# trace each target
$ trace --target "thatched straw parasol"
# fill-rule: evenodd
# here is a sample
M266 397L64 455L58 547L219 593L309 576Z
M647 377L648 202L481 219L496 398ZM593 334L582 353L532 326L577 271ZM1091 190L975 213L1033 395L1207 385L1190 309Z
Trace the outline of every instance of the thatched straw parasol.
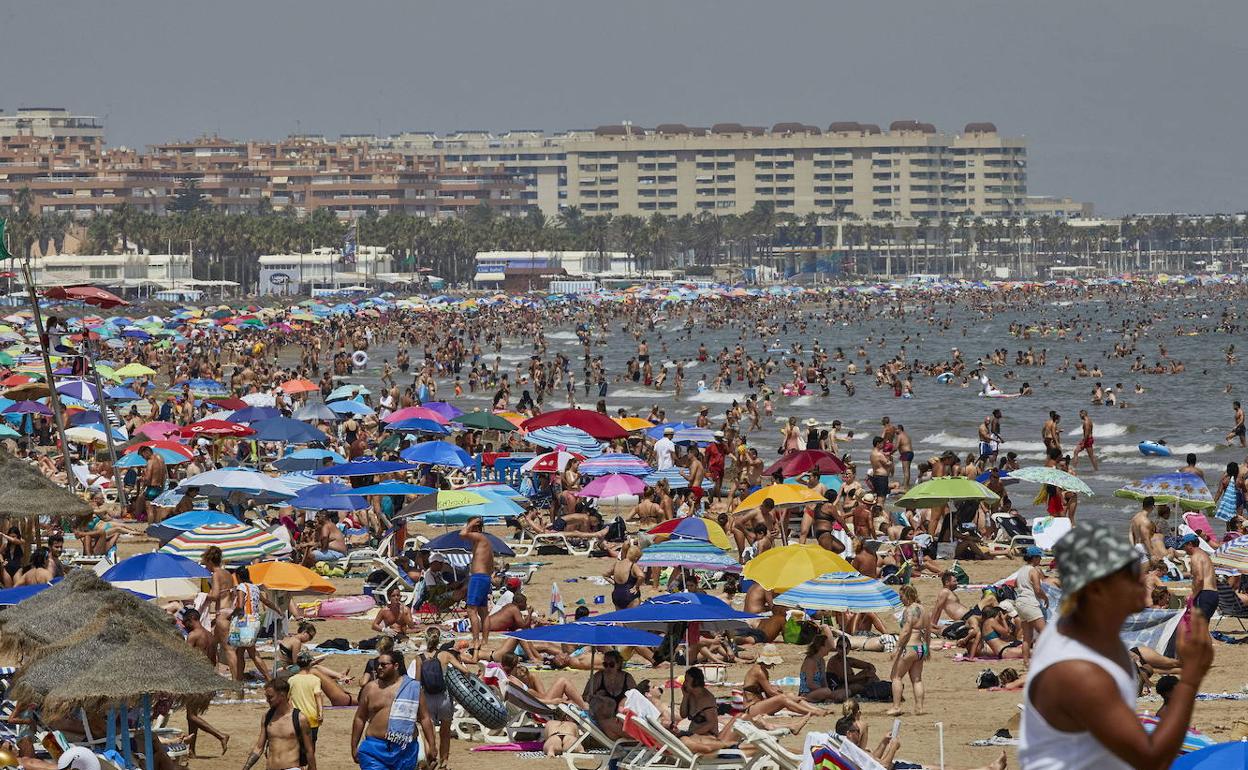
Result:
M218 691L241 688L241 684L219 677L204 657L189 647L176 636L155 631L142 621L115 614L104 608L74 635L42 652L38 661L22 669L14 682L14 697L37 703L46 714L62 715L80 707L95 711L121 705L136 706L144 696L162 696L194 706L203 705Z
M0 450L0 476L4 481L0 488L0 517L83 517L91 515L91 508L75 495L46 477L31 465L5 452Z
M61 643L81 629L103 610L141 624L155 635L177 640L178 635L169 618L164 612L126 591L115 588L88 569L73 570L59 583L14 606L0 612L0 654L21 653L25 664L43 655L49 646Z

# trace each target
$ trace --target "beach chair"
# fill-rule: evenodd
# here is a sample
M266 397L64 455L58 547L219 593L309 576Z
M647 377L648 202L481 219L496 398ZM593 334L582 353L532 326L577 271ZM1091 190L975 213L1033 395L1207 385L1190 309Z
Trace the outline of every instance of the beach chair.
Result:
M575 723L579 733L577 740L562 754L569 770L596 770L607 767L615 760L637 759L639 754L652 754L653 750L648 750L635 740L626 738L616 740L609 737L583 712L576 707L565 704L558 707L559 718Z
M497 731L486 731L485 742L514 743L529 741L542 741L544 724L551 719L561 719L562 715L556 707L541 701L525 686L514 682L509 682L503 700L512 716L507 725L499 733L503 740L494 741L491 734Z
M760 763L756 762L755 766L761 769L762 764L777 770L798 770L802 760L800 754L791 751L780 744L779 737L776 733L762 729L750 721L743 719L739 719L733 723L733 730L767 758Z
M835 733L821 735L819 741L810 749L814 766L826 765L847 770L887 770L884 766L866 751Z
M526 539L517 543L516 555L529 556L534 555L537 549L543 545L560 547L572 556L588 557L596 550L599 544L599 538L582 536L578 537L575 533L567 534L559 532L549 532L537 534L528 534Z
M1248 608L1240 600L1236 593L1227 582L1219 580L1217 584L1218 601L1217 614L1217 619L1214 625L1215 631L1223 619L1230 618L1237 619L1242 631L1248 631L1243 620L1248 617Z
M384 604L386 597L393 586L399 588L403 604L415 607L417 602L423 599L424 591L424 583L415 584L407 574L400 568L394 560L388 557L379 556L372 560L372 568L383 573L382 579L373 586L372 594L379 604Z
M728 750L717 755L701 755L694 752L656 719L634 716L633 721L644 733L656 742L659 748L655 751L638 757L620 760L617 765L624 770L744 770L753 766L753 762L739 752Z
M385 556L389 553L397 527L392 527L385 534L376 547L364 547L350 550L344 558L341 565L346 572L350 573L354 564L368 565L375 559Z
M1036 544L1026 520L1004 512L991 514L991 518L996 528L996 534L992 540L987 543L988 551L994 555L1006 555L1019 552L1028 546Z

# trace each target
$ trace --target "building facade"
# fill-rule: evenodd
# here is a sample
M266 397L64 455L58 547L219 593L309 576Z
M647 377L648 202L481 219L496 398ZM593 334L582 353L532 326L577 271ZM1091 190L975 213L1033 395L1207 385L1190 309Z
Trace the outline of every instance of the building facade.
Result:
M70 114L68 110L61 108L25 107L19 109L13 114L0 114L0 139L19 136L30 136L46 138L75 138L84 139L103 138L104 132L103 126L95 116L79 116Z
M313 290L341 290L348 287L376 285L380 283L395 283L399 277L391 275L391 257L383 247L359 246L353 263L344 263L341 252L331 248L319 248L305 254L263 255L259 257L259 273L257 292L261 294L293 295L306 294Z
M131 254L113 255L57 255L32 257L31 268L36 284L41 286L83 284L87 283L115 288L172 288L193 283L192 262L190 255L150 254Z
M650 130L626 124L550 135L534 131L514 131L496 135L485 132L462 132L444 137L417 132L384 138L351 136L350 141L413 156L438 158L446 162L500 166L516 174L524 184L523 199L550 217L569 206L589 214L637 215L744 214L763 202L779 213L853 218L870 221L937 220L961 216L1002 217L1024 215L1027 192L1026 140L1001 136L992 123L970 123L958 134L941 133L932 124L898 120L884 130L873 124L832 122L826 129L799 123L779 123L768 129L728 123L702 128L667 123Z

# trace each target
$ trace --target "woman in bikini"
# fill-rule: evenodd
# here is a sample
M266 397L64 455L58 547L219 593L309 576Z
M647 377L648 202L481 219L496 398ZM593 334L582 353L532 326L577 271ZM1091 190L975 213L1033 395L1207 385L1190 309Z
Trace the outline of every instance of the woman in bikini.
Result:
M582 693L585 700L600 696L612 699L618 708L628 690L637 688L633 676L625 671L623 657L616 649L609 649L602 655L601 670L594 672L589 678Z
M836 688L829 680L826 669L826 658L832 650L833 640L825 633L820 633L808 646L806 655L799 670L799 697L808 703L839 702L845 700L847 694L843 688Z
M523 686L539 700L550 705L554 705L569 702L584 710L588 710L588 705L569 680L561 677L549 687L544 687L538 679L524 666L519 663L519 658L510 653L502 656L500 665L510 681Z
M993 606L983 610L978 633L970 635L969 653L972 658L977 657L982 648L986 648L991 654L999 659L1023 659L1025 651L1023 641L1017 638L1015 632L1005 618L1005 612L1001 606Z
M680 741L693 752L702 755L714 755L725 748L740 748L743 753L752 753L752 747L739 746L732 741L733 725L737 717L731 717L721 729L718 719L718 703L713 693L706 687L703 672L698 667L691 667L686 671L682 685L683 696L679 712L681 717L689 720L688 728L675 732Z
M924 689L922 681L923 665L930 656L929 642L931 621L929 614L919 602L917 591L913 585L900 586L899 592L903 605L902 627L896 650L893 657L891 678L892 684L893 706L886 713L891 716L898 716L902 714L901 703L905 676L909 676L913 690L915 715L923 714Z
M742 687L743 698L746 705L745 717L757 722L763 717L772 715L781 710L787 710L803 715L798 722L781 725L787 727L795 734L800 734L811 717L830 715L830 711L815 707L798 697L784 692L774 685L771 680L774 667L783 664L783 659L775 644L765 645L755 664L747 670Z
M342 687L351 684L352 678L348 672L338 672L316 662L309 671L321 680L322 691L332 706L347 706L356 704L355 698ZM277 644L276 650L280 666L292 671L297 669L295 662L300 651L315 638L316 630L314 625L306 621L299 624L295 634L286 637Z

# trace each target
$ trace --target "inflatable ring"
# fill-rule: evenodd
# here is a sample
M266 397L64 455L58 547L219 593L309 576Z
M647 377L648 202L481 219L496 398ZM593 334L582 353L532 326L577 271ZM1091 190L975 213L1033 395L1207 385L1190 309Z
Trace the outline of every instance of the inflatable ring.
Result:
M352 355L351 359L354 366L358 368L362 368L367 365L369 358L367 353L362 350L356 350Z
M509 722L509 712L496 693L479 679L452 667L446 667L445 674L447 689L452 698L457 702L486 729L501 729Z

